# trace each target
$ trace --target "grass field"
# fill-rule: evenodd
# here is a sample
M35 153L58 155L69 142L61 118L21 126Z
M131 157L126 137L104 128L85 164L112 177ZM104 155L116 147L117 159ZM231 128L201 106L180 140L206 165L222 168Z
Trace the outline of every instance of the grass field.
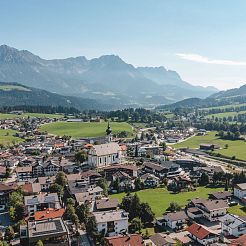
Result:
M236 116L240 114L245 114L246 112L246 111L241 111L239 112L228 112L213 114L208 115L204 118L213 118L211 117L218 118L222 118L222 120L225 116L226 118L230 116L232 117Z
M136 192L142 202L148 202L151 207L156 217L160 217L166 211L169 206L170 203L175 201L183 207L187 204L189 200L198 197L204 198L208 198L208 194L213 193L217 191L222 190L221 188L214 188L198 187L196 191L179 193L177 194L173 194L163 188L149 189L143 190ZM124 193L118 193L120 194L115 194L111 195L111 197L118 198L121 203L122 199L126 194Z
M243 160L246 160L246 142L242 140L230 141L232 140L227 140L219 139L216 135L215 137L216 132L209 132L207 135L203 136L195 136L187 140L180 143L178 143L172 146L176 148L187 148L185 147L192 148L199 148L199 144L206 143L217 144L222 148L213 152L216 152L229 157L236 156L236 158ZM228 149L224 148L224 147L227 143L228 145Z
M239 216L246 216L246 207L242 205L238 204L237 206L233 206L228 209L228 212L234 214L238 215Z
M31 90L22 86L16 85L0 85L0 90L7 91L15 90L24 91L29 91Z
M5 145L13 145L13 143L17 143L22 142L22 139L19 138L14 136L16 133L16 131L12 130L10 130L0 129L0 144Z
M24 113L20 115L16 114L10 114L4 113L0 113L0 119L7 119L24 118L31 117L48 118L60 118L64 116L60 114L49 114L33 113Z
M74 137L96 137L103 136L107 133L105 133L107 126L107 122L96 123L82 122L53 122L55 123L46 124L40 127L42 131L46 131L49 133L60 136L66 135ZM111 122L110 125L112 129L112 134L117 133L122 131L126 131L130 137L131 134L132 135L133 130L131 126L127 123L121 123Z
M225 109L234 107L234 108L242 106L246 106L246 103L242 103L244 104L232 104L221 106L211 107L198 109L202 111L204 110L207 111L213 109Z

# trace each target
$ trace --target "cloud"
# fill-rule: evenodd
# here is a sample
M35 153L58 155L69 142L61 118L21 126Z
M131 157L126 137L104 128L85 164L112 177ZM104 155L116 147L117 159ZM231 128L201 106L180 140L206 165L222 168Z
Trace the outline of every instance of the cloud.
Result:
M196 54L186 53L177 53L176 55L182 59L196 62L210 64L222 65L239 66L246 66L246 62L240 61L227 60L215 59L211 59L207 57Z

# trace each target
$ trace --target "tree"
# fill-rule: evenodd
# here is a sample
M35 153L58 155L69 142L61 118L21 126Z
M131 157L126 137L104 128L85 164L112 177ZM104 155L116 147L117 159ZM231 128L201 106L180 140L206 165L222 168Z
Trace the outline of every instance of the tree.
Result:
M159 145L162 147L163 153L165 151L167 147L166 142L163 142Z
M103 189L103 194L106 196L108 196L108 183L106 179L104 178L100 178L98 182L97 181L97 185Z
M44 246L43 242L40 240L38 240L36 244L36 246Z
M81 223L85 223L85 225L88 219L90 210L88 205L89 204L85 203L80 205L76 208L76 213L78 216L79 220Z
M181 211L181 209L182 209L180 205L175 202L171 202L169 208L170 211L172 212Z
M69 205L75 206L75 200L72 198L67 198L66 204Z
M91 216L90 217L89 215L88 220L86 224L86 230L89 235L93 238L95 239L95 238L98 234L96 220L94 215Z
M68 206L67 204L66 210L64 216L66 219L71 220L72 220L72 219L73 214L75 214L75 209L70 203Z
M131 223L131 229L135 232L137 232L141 233L142 225L142 223L140 219L138 218L134 218Z
M24 219L25 217L25 208L24 204L17 204L15 208L15 212L16 216L15 220L18 221L20 221Z
M201 178L199 180L199 184L203 186L206 186L209 182L209 177L207 173L202 173Z
M141 220L144 224L149 223L151 223L154 219L155 214L153 212L151 209L151 208L148 203L141 203L140 206L140 216Z
M66 176L64 172L60 171L61 172L58 172L56 176L55 183L63 187L65 187L67 184L67 180Z
M136 178L138 179L135 179L134 183L135 187L136 192L137 191L142 189L143 187L142 183L140 178Z
M75 160L81 163L85 162L86 161L88 157L86 152L82 151L78 152L75 154Z
M9 242L13 239L14 239L14 235L15 236L13 228L10 226L6 228L5 233L5 239L8 243Z
M53 192L58 194L58 196L63 197L64 193L64 188L60 185L56 183L55 183L51 185L50 188L50 192Z

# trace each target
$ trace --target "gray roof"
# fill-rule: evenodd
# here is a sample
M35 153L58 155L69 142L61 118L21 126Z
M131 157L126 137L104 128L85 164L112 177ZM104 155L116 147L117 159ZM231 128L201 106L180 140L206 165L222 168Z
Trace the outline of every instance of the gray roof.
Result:
M26 206L38 204L51 203L55 203L59 202L58 196L57 193L51 193L49 194L41 194L37 195L27 196L24 197L25 203Z
M242 217L231 214L227 214L221 218L220 217L220 221L229 227L233 229L236 228L238 228L240 225L245 224L246 226L246 217Z
M188 219L188 217L184 211L179 211L177 212L167 213L167 214L163 216L165 217L167 216L171 221L175 221L180 220Z
M236 184L236 187L234 188L239 188L241 190L246 190L246 183L242 183L240 184Z
M158 233L155 234L150 237L150 240L157 246L163 246L171 244L175 244L175 242L170 236L166 235L162 235Z
M114 154L117 154L120 150L121 149L118 143L108 143L106 144L94 145L93 148L96 152L97 157L98 156L102 156Z
M94 217L95 216L97 224L98 223L103 223L112 221L127 220L128 220L128 213L123 210L112 210L114 211L109 211L93 212Z

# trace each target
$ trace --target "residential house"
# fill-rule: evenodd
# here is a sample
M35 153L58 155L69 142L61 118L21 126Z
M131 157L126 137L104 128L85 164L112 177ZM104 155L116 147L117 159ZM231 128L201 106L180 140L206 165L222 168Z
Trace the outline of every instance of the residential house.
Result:
M142 236L138 234L129 234L127 235L122 235L111 237L107 237L105 238L106 244L106 246L144 246L144 242Z
M50 160L48 161L43 163L44 176L56 176L56 175L59 171L60 170L60 166L54 162Z
M232 192L228 191L219 191L211 194L209 194L209 198L215 200L225 200L229 202L230 201L232 196Z
M231 214L226 214L226 215L220 218L221 226L221 230L224 236L231 236L238 237L244 234L246 234L246 216L239 216Z
M104 199L100 199L95 201L95 210L100 211L116 210L119 204L119 202L117 198L106 198Z
M0 183L0 208L1 210L5 209L7 204L8 204L9 200L9 197L12 192L17 189L17 186L14 184L10 184Z
M205 246L210 245L219 241L219 235L214 232L208 228L202 225L198 224L194 223L196 224L192 224L187 230L189 233L189 235L195 242L200 243L200 244Z
M95 187L89 188L83 192L78 192L74 194L75 199L77 204L80 205L85 203L86 202L91 202L96 200L102 198L103 193L103 189L101 187L97 186Z
M52 219L57 218L62 218L65 212L65 209L64 208L56 209L50 208L48 208L42 211L38 211L34 213L34 220L36 221Z
M234 187L234 196L240 199L244 199L242 198L246 197L246 183L241 183L243 184L236 184Z
M243 235L236 239L232 241L230 245L228 246L246 246L246 234L244 235Z
M32 177L32 167L30 166L25 166L23 167L17 167L16 170L17 179L19 182L23 181L27 181L31 179Z
M121 154L121 149L118 143L112 142L104 144L96 145L89 149L88 156L88 164L93 167L98 167L98 168L107 166L111 165L120 164L121 162L122 157Z
M60 204L60 202L57 193L53 193L45 194L42 193L38 195L26 196L24 197L24 201L25 207L26 207L29 214L32 215L37 211L44 210L48 208L58 209L61 207Z
M49 191L51 185L55 183L55 181L56 177L54 176L51 176L47 177L38 177L37 181L39 184L41 188L41 191Z
M0 179L3 178L7 177L6 176L6 167L4 166L0 166Z
M117 189L118 192L121 192L134 188L134 181L127 173L120 171L117 172L112 175L112 176L111 189L113 190ZM117 181L118 186L116 187L114 187L114 182L115 182Z
M168 213L164 215L164 220L167 222L165 222L168 227L174 230L179 230L183 229L183 227L187 224L188 218L188 217L184 211L177 211L179 212L174 212Z
M21 225L20 228L20 245L23 246L34 246L40 240L46 245L68 246L69 245L68 232L64 223L62 219L60 218L51 218L44 220L33 221L29 221L26 225Z
M123 210L115 210L111 211L107 211L93 212L94 217L95 216L97 227L98 232L105 234L103 235L115 236L129 232L128 231L128 213Z
M143 182L145 187L154 187L158 186L159 182L160 182L160 178L157 177L153 174L147 173L143 175L140 178L142 182Z
M149 244L145 244L147 245L158 246L174 246L176 245L176 241L172 239L169 235L157 233L151 236L150 237L148 241L150 241Z

